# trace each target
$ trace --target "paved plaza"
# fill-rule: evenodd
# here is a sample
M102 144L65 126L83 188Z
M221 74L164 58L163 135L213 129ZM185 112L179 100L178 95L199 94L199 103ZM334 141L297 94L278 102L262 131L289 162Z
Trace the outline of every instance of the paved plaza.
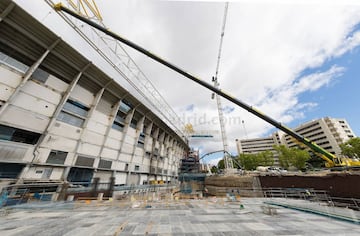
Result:
M264 199L247 198L237 202L228 202L223 199L181 200L177 201L145 202L124 202L94 202L46 203L34 203L21 205L11 208L1 209L0 224L0 236L21 235L29 235L44 236L55 235L78 236L107 235L190 235L282 235L360 235L360 225L323 216L285 208L277 207L273 214L267 214L264 210Z

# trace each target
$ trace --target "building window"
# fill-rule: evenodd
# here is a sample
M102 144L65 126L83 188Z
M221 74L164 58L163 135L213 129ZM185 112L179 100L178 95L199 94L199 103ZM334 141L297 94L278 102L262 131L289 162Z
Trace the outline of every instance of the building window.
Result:
M29 67L26 65L7 55L1 52L0 53L0 63L1 63L10 67L17 70L18 71L25 73L28 69Z
M114 122L112 126L112 128L122 132L125 126L125 120L128 113L131 109L131 107L128 102L127 102L124 100L120 102L120 104L119 109L116 115Z
M47 160L46 163L53 164L59 164L63 165L65 162L68 152L59 151L55 150L52 150L49 155Z
M135 165L135 166L134 170L137 171L141 170L140 169L140 166L139 165Z
M94 158L85 157L81 156L78 156L76 161L75 165L80 166L93 167L94 162Z
M61 121L78 127L82 127L88 113L89 109L85 106L75 101L69 99L65 104L57 119Z
M144 133L140 133L137 146L140 147L144 148L145 138L145 134Z
M131 127L135 129L136 129L136 128L138 121L137 120L133 118L131 121L130 126Z
M32 79L42 83L45 83L49 77L50 76L49 73L46 72L39 68L34 71L34 72L31 76Z
M1 140L5 140L22 143L31 144L33 145L36 144L41 134L25 130L7 126L3 125L0 125L0 138Z
M111 169L112 161L104 160L100 160L99 163L98 168L109 169Z

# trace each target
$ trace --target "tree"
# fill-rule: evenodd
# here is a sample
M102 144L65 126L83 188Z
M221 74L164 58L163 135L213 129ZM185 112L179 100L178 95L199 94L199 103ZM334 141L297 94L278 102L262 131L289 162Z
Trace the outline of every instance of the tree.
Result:
M265 151L255 154L259 157L257 158L260 162L260 165L265 166L272 166L274 163L274 156L272 152L270 151Z
M261 165L260 164L259 156L255 154L247 154L241 153L239 157L239 161L242 167L246 170L255 170L257 166Z
M350 157L360 158L360 138L358 137L354 138L349 139L346 143L340 144L341 151L343 155Z
M282 167L286 169L287 169L291 166L292 166L300 170L301 169L305 168L306 162L310 159L310 155L306 150L302 150L297 148L288 148L283 145L279 145L281 146L274 146L274 149L278 152L279 156L279 162Z

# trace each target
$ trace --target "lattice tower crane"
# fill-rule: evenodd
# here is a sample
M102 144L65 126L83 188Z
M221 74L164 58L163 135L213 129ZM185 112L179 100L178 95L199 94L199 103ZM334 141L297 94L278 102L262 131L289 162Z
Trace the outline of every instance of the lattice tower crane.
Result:
M116 40L102 32L96 30L92 27L79 21L75 18L69 16L60 11L56 11L90 46L94 48L99 55L104 58L107 63L133 87L140 96L139 100L145 104L149 104L162 119L187 143L187 138L183 131L185 125L176 113L170 106L148 78L127 52L125 50L123 46ZM107 28L103 22L103 19L99 10L94 0L62 0L79 15L88 19L100 25L105 28ZM53 9L56 4L51 0L45 0Z
M224 122L224 117L222 105L221 101L221 97L217 94L213 92L212 97L212 98L216 98L220 126L223 145L224 155L224 159L225 173L230 170L233 169L233 163L230 155L229 154L228 147L228 143L227 139L226 130ZM225 3L223 21L219 47L217 61L215 76L212 79L213 84L214 82L214 87L218 89L220 84L219 84L218 80L219 64L220 66L222 47L225 30L227 16L228 6L228 2Z

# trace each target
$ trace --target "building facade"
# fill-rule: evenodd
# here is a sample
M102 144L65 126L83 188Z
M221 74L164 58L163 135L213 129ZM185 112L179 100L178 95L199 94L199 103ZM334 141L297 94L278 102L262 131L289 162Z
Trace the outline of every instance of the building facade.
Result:
M340 143L341 144L345 142L351 138L355 137L354 133L351 129L349 124L345 119L341 119L325 117L323 118L307 122L295 128L294 131L307 138L311 141L315 143L327 151L338 156L341 155ZM298 146L298 143L294 141L295 140L285 133L284 137L284 141L288 147L293 147Z
M281 131L277 131L279 132L274 132L270 137L264 138L245 139L241 140L237 139L236 142L237 149L239 154L242 153L249 154L253 153L257 153L267 151L271 151L274 155L274 165L278 165L279 163L278 159L278 155L274 148L273 149L274 145L279 145L283 144L281 140L281 139L283 135Z
M189 148L187 142L170 128L155 114L116 82L56 35L10 0L1 0L0 5L0 181L34 182L39 181L67 181L75 183L88 183L99 177L101 182L108 182L110 177L115 177L115 185L145 184L153 180L171 181L177 179L180 160L185 156Z
M349 124L345 119L339 119L326 117L323 118L307 122L293 129L294 131L318 145L329 152L336 155L341 155L340 144L345 142L351 138L356 137ZM265 138L248 139L240 140L236 140L238 152L241 153L256 153L264 151L272 151L275 155L275 165L278 164L278 158L274 149L273 148L274 145L284 145L290 148L295 147L299 147L299 144L290 136L281 131L277 131L269 137Z

